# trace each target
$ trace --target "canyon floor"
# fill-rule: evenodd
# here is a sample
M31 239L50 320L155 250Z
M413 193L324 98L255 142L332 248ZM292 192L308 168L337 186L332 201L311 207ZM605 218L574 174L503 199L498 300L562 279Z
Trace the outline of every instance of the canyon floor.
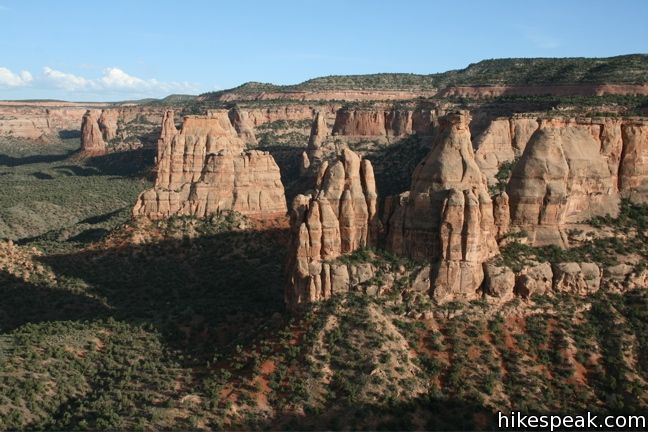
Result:
M383 297L348 293L317 303L295 316L284 309L284 262L288 240L287 226L257 228L255 222L233 213L201 220L182 215L161 221L131 221L130 210L138 194L150 186L153 155L143 150L123 156L118 153L82 160L75 157L79 138L43 144L12 140L0 142L1 237L12 240L0 243L0 429L119 429L123 430L198 429L491 429L496 411L514 409L527 412L644 412L648 403L648 291L642 289L617 292L602 290L588 297L558 294L499 303L482 300L433 306L428 296L399 287ZM583 245L582 254L624 248L627 231L647 229L646 207L627 205L618 219L599 220L599 229L616 230L618 241ZM365 248L344 259L406 269L415 268L417 263ZM512 267L531 254L549 260L556 249L515 246L501 255Z

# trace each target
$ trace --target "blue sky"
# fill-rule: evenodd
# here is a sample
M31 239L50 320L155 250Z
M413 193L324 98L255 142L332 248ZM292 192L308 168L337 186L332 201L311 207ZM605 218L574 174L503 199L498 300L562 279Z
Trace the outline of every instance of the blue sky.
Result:
M256 81L289 84L324 75L394 72L431 73L460 68L485 58L520 57L606 56L648 52L648 0L539 1L388 1L378 0L226 1L156 0L68 1L0 0L0 99L51 98L70 100L119 100L180 93L196 93L233 87L247 81Z

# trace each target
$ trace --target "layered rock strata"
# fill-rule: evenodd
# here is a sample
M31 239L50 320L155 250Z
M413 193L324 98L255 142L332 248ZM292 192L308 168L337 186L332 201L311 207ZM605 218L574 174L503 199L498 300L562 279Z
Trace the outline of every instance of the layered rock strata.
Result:
M474 159L468 126L470 119L468 112L463 111L447 115L442 121L439 133L428 156L419 165L414 172L411 190L403 194L389 205L388 230L386 246L391 252L417 260L431 262L432 270L430 283L432 296L438 301L461 298L466 299L477 298L484 276L482 264L499 252L496 240L497 229L494 221L492 201L488 193L485 179Z
M635 202L646 202L648 198L648 155L648 122L644 117L622 118L605 117L583 118L533 118L521 116L514 116L510 118L499 118L492 121L482 134L476 137L474 144L476 149L475 157L480 168L487 176L490 184L497 183L496 176L503 163L522 157L527 146L542 124L558 129L570 129L562 139L582 140L585 135L589 134L587 149L589 157L594 159L603 158L608 167L610 187L619 192L623 196ZM582 144L574 142L575 147ZM593 139L595 146L590 143Z
M561 229L563 225L583 221L595 216L607 214L616 215L618 211L619 196L609 169L608 161L600 152L600 146L588 130L578 127L565 126L562 121L541 120L539 128L532 136L513 172L507 188L510 202L511 225L520 228L528 233L533 244L539 245L550 244L567 245L564 234Z
M287 267L289 287L286 291L286 303L292 307L330 297L334 293L344 291L349 289L352 272L346 264L333 262L336 258L373 244L378 227L377 212L377 196L372 164L367 160L363 160L351 150L345 149L337 161L330 164L326 162L320 167L315 191L308 195L298 195L294 200L290 211L292 238Z
M157 219L177 215L190 215L201 217L227 210L233 210L248 216L279 216L286 213L286 201L278 167L269 153L257 151L244 151L245 143L230 120L229 113L224 110L211 112L206 116L187 116L180 131L176 130L171 112L165 114L158 144L156 187L141 194L133 210L133 215Z

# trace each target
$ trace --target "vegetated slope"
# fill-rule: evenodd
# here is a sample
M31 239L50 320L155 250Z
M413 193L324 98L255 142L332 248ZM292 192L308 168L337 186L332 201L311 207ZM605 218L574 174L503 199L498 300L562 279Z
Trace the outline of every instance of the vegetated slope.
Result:
M275 85L267 83L249 82L235 88L201 95L201 97L215 98L228 92L245 94L249 93L272 92L339 90L429 90L456 85L492 85L496 84L515 85L542 84L640 84L648 82L648 54L633 54L606 58L517 58L484 60L470 65L463 69L427 75L404 73L385 73L361 75L338 75L315 78L295 85Z
M565 295L536 298L533 303L511 302L498 306L479 301L432 306L426 293L408 291L404 282L390 295L374 297L353 292L322 303L292 320L281 311L280 235L236 230L238 219L203 221L177 218L150 226L126 225L100 246L71 254L33 257L42 268L28 276L1 271L3 303L0 316L1 428L100 429L387 429L469 430L494 427L495 411L512 409L528 412L639 412L647 406L648 298L645 289L619 294L601 292L587 299ZM345 259L409 266L416 265L366 250ZM120 244L125 237L138 238L139 244Z
M79 146L79 139L71 139L45 145L31 142L5 139L0 146L0 188L3 192L0 196L0 238L18 240L47 234L61 241L72 239L89 241L129 218L131 206L140 191L146 188L149 182L143 178L147 168L152 164L153 156L151 152L138 152L94 158L81 163L72 157Z
M491 304L481 301L433 306L427 292L411 290L405 276L396 276L395 289L382 297L350 292L314 306L300 316L284 314L282 266L286 232L243 230L249 223L235 214L203 220L177 216L167 221L126 223L98 243L62 253L41 254L28 248L0 244L0 371L0 428L97 429L312 429L429 429L448 430L492 428L496 410L517 410L525 412L639 412L646 409L648 389L648 293L643 289L619 293L602 291L586 298L569 295L536 296L532 301ZM418 264L369 249L341 258L353 263L371 262L378 268L415 269ZM599 220L622 229L632 213L624 212L618 220ZM544 251L533 247L526 254Z

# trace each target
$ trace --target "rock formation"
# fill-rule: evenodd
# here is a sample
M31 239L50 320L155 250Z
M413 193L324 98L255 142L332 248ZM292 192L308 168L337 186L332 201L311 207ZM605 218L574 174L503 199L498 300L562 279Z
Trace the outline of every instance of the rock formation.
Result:
M112 140L117 137L119 113L115 110L106 109L102 110L102 111L98 121L99 126L101 130L104 141L108 142Z
M237 107L230 109L229 114L230 120L234 126L239 136L246 144L251 145L257 144L257 140L255 135L253 126L250 121L248 114L244 111L242 111Z
M622 149L620 156L619 170L618 172L620 188L622 195L635 202L648 203L648 122L645 118L637 119L629 119L621 125Z
M387 249L394 253L421 261L432 262L431 287L433 297L438 301L463 298L467 299L476 298L482 294L478 292L484 278L482 263L499 252L495 236L497 231L493 215L493 205L487 190L485 179L474 159L468 124L471 118L466 111L461 111L447 116L442 120L439 133L428 156L419 165L414 172L411 190L401 195L397 204L389 204Z
M348 290L354 272L367 273L367 269L361 268L351 270L346 264L331 262L344 254L366 247L374 242L375 234L379 228L377 218L377 196L372 164L367 160L363 160L351 150L345 149L338 160L330 164L325 163L321 165L317 181L316 189L311 195L298 195L294 200L290 211L292 238L287 269L289 280L289 287L286 292L286 303L292 307L329 297L334 293Z
M103 135L98 123L98 117L95 111L89 110L88 109L82 119L81 132L81 154L84 156L91 156L106 154L106 144L103 138Z
M493 120L480 135L475 138L474 145L476 149L475 157L480 168L487 176L490 184L496 184L495 176L504 162L509 162L522 155L533 134L537 131L541 123L548 124L557 129L565 128L581 130L582 134L576 134L573 138L578 139L585 134L589 134L596 144L596 149L590 144L588 151L593 158L597 154L606 161L609 173L611 187L619 192L622 196L630 199L634 202L648 202L648 170L646 162L648 153L648 121L641 117L628 118L600 117L566 118L558 117L538 119L517 115L510 118L498 118Z
M520 157L524 150L529 139L538 127L538 123L535 119L527 118L512 117L512 118L495 119L489 125L486 130L475 139L474 146L477 149L475 153L475 159L483 173L487 176L490 184L495 183L495 177L500 167L504 162L513 161L516 157Z
M211 111L208 116L187 116L179 133L175 128L172 111L165 114L158 143L157 172L155 188L141 193L133 210L133 215L157 219L177 214L201 217L226 210L233 210L248 216L279 216L286 213L286 204L279 169L271 155L266 152L254 151L244 152L245 145L232 124L227 111Z
M541 120L539 129L533 134L513 172L507 190L510 200L511 225L524 230L528 233L533 244L541 245L546 244L567 245L561 230L562 225L586 220L594 216L608 214L617 215L619 196L612 180L606 159L599 152L600 146L586 129L563 124L560 120L546 120Z

